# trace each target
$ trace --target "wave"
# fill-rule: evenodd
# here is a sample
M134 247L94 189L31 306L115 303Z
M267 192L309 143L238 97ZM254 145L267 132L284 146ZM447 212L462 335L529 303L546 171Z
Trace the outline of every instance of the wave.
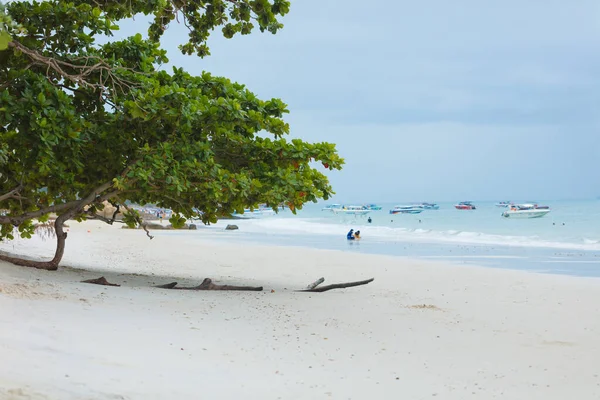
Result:
M370 241L385 242L413 242L466 244L477 245L488 245L566 249L600 251L600 240L593 240L583 237L581 242L548 240L535 235L528 236L520 235L504 235L470 231L448 230L434 230L430 229L377 226L367 225L354 225L354 230L361 230L363 237L368 237ZM331 237L344 237L349 228L345 225L323 222L317 219L303 218L265 218L263 219L241 220L235 222L247 233L273 235L283 234L294 235L319 235Z

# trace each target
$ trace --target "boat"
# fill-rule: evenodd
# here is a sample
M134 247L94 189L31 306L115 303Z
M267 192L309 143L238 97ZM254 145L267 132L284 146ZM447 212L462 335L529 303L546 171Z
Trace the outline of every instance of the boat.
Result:
M322 211L330 211L335 208L341 208L342 206L341 204L333 203L335 204L326 205L326 206L322 208Z
M406 206L398 205L389 211L390 214L416 214L421 213L424 209L422 206L418 205L412 205Z
M497 207L501 207L504 208L508 207L514 203L504 201L500 201L502 202L499 202L495 204Z
M234 211L232 215L238 218L254 218L259 217L264 215L263 210L257 209L252 210L248 209L244 209L244 213L239 213L235 211Z
M331 208L331 211L336 214L362 215L365 215L372 211L367 209L366 210L363 206L345 205L339 208Z
M256 209L252 210L248 209L244 209L244 213L239 213L235 210L232 215L236 217L237 218L247 219L248 218L256 218L262 216L263 214L262 210Z
M421 203L419 206L423 207L426 210L438 210L440 206L434 203L428 203L424 202L425 203Z
M463 202L461 202L456 205L455 206L456 209L461 210L474 210L477 208L471 202L465 201Z
M269 208L265 205L259 205L259 207L254 209L246 208L244 209L243 213L239 213L235 210L232 215L238 218L256 218L269 215L274 215L275 211L271 208Z
M365 209L373 211L381 210L382 208L382 206L379 206L375 204L367 204L363 206Z
M534 204L519 204L515 205L512 205L509 210L505 211L501 215L506 218L539 218L544 216L551 211L548 206L538 206Z

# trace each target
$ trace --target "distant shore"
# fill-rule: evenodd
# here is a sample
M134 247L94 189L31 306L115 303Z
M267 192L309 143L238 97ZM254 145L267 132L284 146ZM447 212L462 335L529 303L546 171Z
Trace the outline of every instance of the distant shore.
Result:
M595 316L600 306L600 279L563 277L344 252L210 240L210 231L157 232L152 241L139 232L91 221L82 223L69 222L69 236L62 266L56 273L0 264L0 398L65 399L112 399L197 398L199 389L221 399L251 398L274 399L365 399L419 398L463 399L474 395L483 400L501 397L512 399L594 399L600 396L600 379L594 370L600 354L597 344L600 323ZM172 291L151 287L162 283L198 284L206 276L221 284L264 286L264 292L206 292ZM0 244L0 250L36 256L52 256L53 242L37 239ZM369 285L317 294L294 292L322 276L328 284L375 277ZM101 276L121 287L96 286L79 282Z

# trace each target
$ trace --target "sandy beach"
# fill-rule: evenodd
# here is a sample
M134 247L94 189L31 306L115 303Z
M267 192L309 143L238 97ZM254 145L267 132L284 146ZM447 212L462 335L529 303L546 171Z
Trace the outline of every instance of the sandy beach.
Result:
M65 256L57 273L0 263L0 399L9 399L361 399L567 399L599 399L600 379L598 370L600 322L600 280L416 261L402 258L287 247L264 246L236 243L234 231L230 242L213 241L206 231L155 231L151 241L140 231L125 230L97 222L78 223L71 221ZM263 292L177 291L151 287L173 281L196 286L207 276L219 284L264 286ZM0 244L0 250L37 257L52 256L54 241L37 238ZM326 284L376 278L365 286L319 293L294 292L322 276ZM79 281L102 276L121 287L89 285Z

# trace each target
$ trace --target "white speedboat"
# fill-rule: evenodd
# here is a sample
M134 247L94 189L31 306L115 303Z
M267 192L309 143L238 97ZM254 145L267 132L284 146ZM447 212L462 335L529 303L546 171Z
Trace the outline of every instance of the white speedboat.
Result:
M398 205L400 206L396 206L388 212L391 214L416 214L421 213L424 209L424 207L420 205L414 205L404 206Z
M336 214L362 215L364 215L368 214L371 210L366 209L362 206L345 205L339 208L331 208L331 211Z
M272 209L266 208L257 208L252 210L248 208L246 210L245 208L243 213L239 213L235 212L233 214L235 217L244 219L253 218L259 218L265 216L274 215L275 213L276 212Z
M332 209L337 209L342 207L342 205L340 204L335 203L335 204L326 205L326 206L322 208L322 211L332 211Z
M439 205L438 205L434 203L429 203L425 202L418 205L419 206L420 206L426 210L437 210L440 208Z
M536 205L532 204L518 204L516 205L512 205L510 209L502 213L502 216L506 218L539 218L544 216L552 210L546 207L540 207Z
M498 207L506 208L513 204L510 202L502 201L497 203L496 202L495 206Z

